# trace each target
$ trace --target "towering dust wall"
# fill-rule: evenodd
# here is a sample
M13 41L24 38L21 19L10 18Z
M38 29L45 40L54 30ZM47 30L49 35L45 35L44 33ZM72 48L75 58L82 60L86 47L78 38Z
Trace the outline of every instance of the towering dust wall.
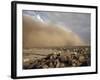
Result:
M79 36L67 29L66 30L61 27L63 26L58 26L53 24L49 24L48 22L48 24L36 21L37 20L32 19L32 17L28 16L23 16L23 47L26 48L41 47L56 47L71 46L77 46L84 45L82 41Z

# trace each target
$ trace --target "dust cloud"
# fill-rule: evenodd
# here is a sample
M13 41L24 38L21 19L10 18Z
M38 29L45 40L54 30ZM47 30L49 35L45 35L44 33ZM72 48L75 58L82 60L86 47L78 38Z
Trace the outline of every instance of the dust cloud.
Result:
M80 37L70 30L68 29L64 29L63 26L60 26L56 24L47 23L43 23L35 20L33 19L31 18L33 17L27 16L23 16L23 48L27 48L42 47L58 47L73 46L79 46L84 45L84 43L80 38Z

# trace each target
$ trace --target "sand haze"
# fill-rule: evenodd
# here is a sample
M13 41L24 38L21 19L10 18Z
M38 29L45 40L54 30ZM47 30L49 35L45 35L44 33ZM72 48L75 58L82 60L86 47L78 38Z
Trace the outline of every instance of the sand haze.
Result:
M84 45L84 43L80 38L80 37L73 32L71 30L62 28L64 26L59 25L61 26L55 24L47 23L49 24L45 23L44 23L34 20L35 19L31 19L33 18L29 16L23 16L23 48L27 48L42 47L57 47L72 46L79 46Z

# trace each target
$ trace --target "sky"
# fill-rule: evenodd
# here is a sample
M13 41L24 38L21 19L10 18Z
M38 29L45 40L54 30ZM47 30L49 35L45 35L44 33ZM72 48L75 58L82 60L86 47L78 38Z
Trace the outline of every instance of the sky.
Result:
M86 44L90 44L90 28L91 24L90 26L91 23L90 22L91 18L90 20L91 16L91 14L89 13L79 13L65 12L61 12L47 11L41 11L27 10L23 10L23 15L27 15L32 17L33 19L38 20L42 22L55 24L64 26L64 28L69 29L80 37Z

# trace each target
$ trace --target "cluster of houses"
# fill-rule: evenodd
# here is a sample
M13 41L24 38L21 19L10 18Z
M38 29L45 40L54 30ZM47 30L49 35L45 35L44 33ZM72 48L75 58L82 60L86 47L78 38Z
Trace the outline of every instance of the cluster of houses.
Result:
M79 48L69 48L67 49L68 48L64 49L59 50L61 49L55 51L50 54L49 53L46 57L32 61L32 59L29 64L30 65L24 66L22 67L25 69L35 69L50 68L56 68L71 67L75 67L86 66L90 66L90 48L88 47L84 48L86 47L81 48L83 47Z

